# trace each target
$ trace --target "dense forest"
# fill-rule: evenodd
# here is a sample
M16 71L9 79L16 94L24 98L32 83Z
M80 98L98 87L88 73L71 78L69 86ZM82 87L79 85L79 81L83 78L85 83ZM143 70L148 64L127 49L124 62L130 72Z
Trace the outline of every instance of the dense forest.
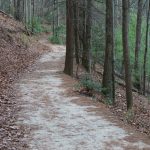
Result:
M139 94L145 98L149 106L150 90L150 34L150 0L0 0L0 11L5 14L24 24L27 36L38 35L42 33L49 33L48 41L54 44L62 45L66 45L66 53L65 58L64 73L74 78L79 79L80 85L85 89L84 93L91 95L96 92L101 94L106 98L103 102L112 106L118 105L117 104L118 85L124 88L125 92L125 105L127 113L132 116L135 110L133 108L136 101L135 97L133 93ZM84 75L80 76L80 70L84 71ZM95 78L95 74L99 76L100 79ZM82 92L83 88L79 90Z
M102 92L111 99L111 103L115 103L115 74L125 78L126 90L127 110L131 109L133 104L132 89L134 88L144 95L148 93L148 89L149 83L148 77L149 71L148 58L149 38L148 40L149 32L149 12L150 2L141 0L137 1L112 1L106 0L106 2L102 1L89 1L79 2L75 1L71 2L68 2L67 7L68 12L67 13L67 23L69 22L71 23L67 24L67 37L69 38L66 42L67 48L66 63L65 72L71 75L73 74L72 70L73 66L73 63L70 63L70 67L67 62L73 62L73 50L75 46L76 62L79 63L81 57L81 62L82 64L88 72L91 72L95 63L101 63L104 67L103 77L102 84ZM73 17L75 22L71 21L70 21ZM71 36L75 33L74 37ZM72 9L72 6L76 8ZM79 7L82 6L82 9ZM104 10L101 8L105 8ZM80 57L80 53L82 54Z

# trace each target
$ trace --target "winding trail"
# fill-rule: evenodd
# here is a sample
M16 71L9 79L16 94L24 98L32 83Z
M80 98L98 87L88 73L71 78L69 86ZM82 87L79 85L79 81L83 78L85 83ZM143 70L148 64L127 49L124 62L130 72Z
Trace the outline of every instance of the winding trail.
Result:
M74 84L71 78L62 73L64 63L65 47L61 46L53 45L47 43L46 40L41 40L40 42L48 46L49 46L53 51L43 55L37 62L37 67L35 71L31 73L26 74L16 85L18 88L19 97L18 98L18 102L22 108L21 112L19 112L18 123L25 125L31 129L30 134L26 135L25 139L29 145L29 149L34 150L125 150L150 150L150 145L149 140L137 134L132 132L123 127L121 127L114 122L111 116L106 117L105 110L103 113L100 109L105 109L101 106L99 106L89 98L84 97L79 95L71 96L69 90Z

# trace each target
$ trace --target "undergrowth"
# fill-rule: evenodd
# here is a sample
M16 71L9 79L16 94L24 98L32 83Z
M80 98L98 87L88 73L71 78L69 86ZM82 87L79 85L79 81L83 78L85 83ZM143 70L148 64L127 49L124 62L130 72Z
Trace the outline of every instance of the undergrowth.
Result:
M37 17L34 17L34 19L33 17L31 21L27 23L26 27L35 34L44 32L47 33L51 31L50 27L46 26L47 25L42 24L41 18Z
M65 26L61 25L57 27L56 27L54 32L53 35L51 35L48 39L51 43L55 44L59 44L64 45L65 44L66 34Z
M50 36L48 39L51 43L56 44L62 44L62 42L58 36L54 35Z
M101 84L93 80L91 75L87 74L86 74L82 76L77 86L76 87L80 89L78 90L83 89L88 92L101 92Z

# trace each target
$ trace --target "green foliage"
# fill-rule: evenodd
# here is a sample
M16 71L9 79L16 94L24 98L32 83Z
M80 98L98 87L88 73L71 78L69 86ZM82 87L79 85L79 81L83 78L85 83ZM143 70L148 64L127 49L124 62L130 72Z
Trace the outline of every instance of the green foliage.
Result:
M42 26L43 30L42 28L42 32L46 33L50 33L51 31L52 30L48 27L44 26Z
M109 105L113 105L112 100L110 98L106 98L104 101L104 104Z
M102 63L104 60L104 54L105 44L105 40L104 36L105 38L104 34L105 35L104 31L105 31L103 24L99 23L98 24L94 24L92 27L92 54L95 61L95 62Z
M123 60L123 53L122 38L122 28L120 24L115 30L115 53L116 55L115 60L116 64L115 62L116 70L120 72L121 72ZM133 13L130 18L129 33L129 41L130 57L131 64L133 67L134 61L134 53L135 47L136 27L136 17Z
M101 91L105 96L107 96L109 92L108 89L103 87Z
M133 86L139 90L141 89L140 79L140 75L139 71L136 71L133 75Z
M87 74L85 74L80 80L80 86L84 88L89 91L91 91L100 92L101 90L101 84L97 82L96 82L92 79L91 75Z
M35 16L32 20L32 26L34 33L39 33L43 31L40 18L36 17Z
M65 26L61 25L55 28L55 33L51 36L47 39L54 44L65 44L66 34Z
M145 49L145 36L146 28L145 30L146 25L146 21L147 20L143 19L142 28L141 44L141 48L139 52L139 66L138 70L135 71L137 72L132 71L132 75L133 83L134 87L135 87L140 90L141 88L141 82L140 82L143 70L144 51ZM120 24L115 30L115 69L119 72L123 71L122 70L123 60L123 56L122 39L122 28ZM133 12L130 17L129 32L129 41L130 59L131 69L133 70L135 55L135 47L136 29L136 25L137 21L136 14ZM148 61L146 71L147 69L147 74L150 74L150 61ZM147 60L150 60L150 51L148 50Z
M122 28L120 24L115 30L115 66L117 71L120 72L121 72L122 67L123 55L122 38ZM134 61L134 57L135 45L136 29L136 24L137 18L136 20L136 15L135 13L131 13L130 19L129 30L129 44L130 56L131 66L133 69ZM139 53L139 63L140 67L137 73L138 73L138 75L141 73L142 69L143 59L144 55L145 41L145 28L146 24L144 20L142 26L142 32L141 45L141 49Z
M55 35L54 36L50 36L48 39L51 43L56 44L61 44L63 42L61 42L59 37Z
M48 30L44 28L41 23L41 19L38 17L33 17L31 21L27 24L27 26L29 30L33 31L33 33L38 33L45 32L45 30Z
M59 26L55 28L55 30L56 34L63 35L67 34L66 33L66 26L62 25L59 25Z
M103 102L104 103L107 105L113 105L112 95L111 97L109 90L109 89L103 87L101 91L102 93L103 95L104 93L105 99Z
M53 12L51 11L52 12L47 12L45 15L45 19L47 22L49 24L53 22Z
M130 14L129 29L129 45L130 57L130 61L132 72L132 76L134 87L137 87L135 88L140 89L141 87L141 78L143 70L143 64L145 45L145 40L146 24L146 20L143 16L142 29L141 44L141 48L139 52L139 68L135 73L133 69L134 65L135 57L135 48L136 32L137 16L137 12L132 11ZM92 28L92 53L94 61L94 63L96 62L102 64L103 64L104 60L105 42L105 22L101 21L102 22L94 22ZM115 40L115 53L114 51L115 59L115 69L117 72L122 74L124 69L123 54L122 35L122 25L121 23L116 25L114 30ZM147 75L150 75L150 61L147 61L146 72L147 70ZM148 50L147 59L148 60L150 60L150 50ZM107 89L102 89L103 92L107 94Z
M115 69L120 72L121 72L122 65L123 61L122 63L123 59L123 55L122 40L122 31L121 26L116 29L115 30Z

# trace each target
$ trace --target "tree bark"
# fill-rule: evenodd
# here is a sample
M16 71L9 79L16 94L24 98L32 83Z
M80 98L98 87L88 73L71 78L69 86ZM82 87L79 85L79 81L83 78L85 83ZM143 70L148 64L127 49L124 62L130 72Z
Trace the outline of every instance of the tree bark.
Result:
M78 34L79 26L79 8L78 10L79 5L78 7L79 2L80 1L76 0L72 3L75 4L73 6L74 10L73 8L74 12L74 35L75 45L75 49L76 63L79 64L79 32Z
M34 32L34 25L35 13L35 2L36 1L32 0L32 32Z
M104 93L110 98L112 103L114 104L115 100L114 82L114 64L113 60L114 46L114 18L113 13L114 15L114 10L113 1L111 0L106 0L106 36L106 40L105 57L104 64L103 81L103 87L105 92Z
M145 22L147 22L146 29L146 33L145 48L144 56L143 71L143 95L145 95L146 91L145 93L146 89L146 67L147 59L148 45L149 43L148 38L149 34L148 36L149 32L149 25L150 11L150 0L149 0L149 4L147 17L147 21Z
M73 29L73 0L66 0L66 4L67 14L66 13L67 18L66 22L67 28L65 29L67 29L66 33L67 31L66 36L67 36L66 39L66 55L65 64L64 73L69 74L67 75L73 76L73 57L74 47L74 43L73 34L74 36Z
M123 51L124 59L125 71L125 75L126 91L126 96L127 106L127 110L131 110L133 105L132 88L131 73L129 53L129 41L128 37L129 23L129 0L122 0L123 10L122 17L123 15L122 22L122 30L123 36L122 34L123 38L122 36L123 42Z
M92 11L91 13L92 0L87 0L87 5L85 2L85 17L84 15L85 20L84 33L83 40L84 38L83 43L83 49L82 60L82 64L88 72L91 72L91 33L92 17L91 15Z
M138 0L138 8L137 17L136 32L136 37L135 52L135 61L134 68L136 72L137 72L138 68L139 69L138 65L139 67L139 53L141 46L141 34L142 20L142 16L143 4L143 0Z
M22 16L21 9L21 0L16 0L15 12L15 16L14 16L16 20L21 21L22 21L22 17L21 14Z
M52 24L53 30L53 36L55 36L55 0L53 0L53 26Z
M139 54L141 46L141 36L142 20L143 0L138 0L138 4L137 17L136 31L136 35L135 50L135 55L134 70L134 80L133 82L135 87L139 90L141 89L140 79L139 64Z

